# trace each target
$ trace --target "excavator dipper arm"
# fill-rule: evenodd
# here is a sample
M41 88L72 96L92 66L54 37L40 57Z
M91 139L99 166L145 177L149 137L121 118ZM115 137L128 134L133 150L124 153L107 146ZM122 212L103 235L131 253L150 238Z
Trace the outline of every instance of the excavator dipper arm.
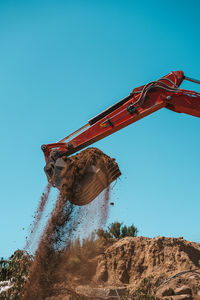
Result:
M165 107L176 112L188 114L193 116L200 117L200 93L181 89L179 87L184 79L189 80L196 83L200 83L199 81L184 76L183 71L175 71L177 72L172 72L158 80L149 83L145 85L134 89L129 96L128 96L93 118L83 127L56 143L41 146L44 153L46 161L47 163L51 153L57 151L61 157L63 155L68 156L94 143L143 118L164 107Z
M56 143L41 146L44 153L46 161L45 171L49 182L56 187L62 192L65 185L63 174L67 174L66 165L66 160L70 161L70 155L100 140L137 121L164 107L176 112L189 114L193 116L200 117L200 94L196 92L180 89L179 87L184 79L199 83L197 80L185 77L182 71L172 72L158 80L149 83L145 85L134 89L128 96L88 121L88 123L73 133ZM81 180L79 180L79 188L76 189L73 199L69 200L74 204L79 205L84 205L89 203L99 194L112 182L118 178L121 174L117 164L112 161L112 167L107 169L100 163L88 166Z

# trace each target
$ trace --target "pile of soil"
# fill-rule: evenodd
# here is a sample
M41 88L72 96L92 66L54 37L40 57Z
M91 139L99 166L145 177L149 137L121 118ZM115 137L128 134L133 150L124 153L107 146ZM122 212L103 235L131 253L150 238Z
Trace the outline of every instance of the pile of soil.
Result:
M120 172L114 159L110 158L97 148L89 148L69 158L65 158L66 162L66 166L62 174L63 179L61 191L40 240L30 272L30 275L24 290L24 300L42 300L54 294L53 286L55 283L62 282L65 277L66 270L63 266L69 254L70 246L81 233L77 233L78 228L85 228L84 237L92 231L104 226L108 216L109 184L116 176L116 172L111 170L117 170L117 178ZM79 188L79 196L81 190L80 186L83 184L88 167L92 165L100 167L103 171L103 175L106 181L105 192L100 195L94 202L97 208L94 207L93 202L89 205L90 209L84 206L80 207L73 204L79 201L77 191ZM33 230L34 234L43 213L44 207L48 200L49 190L48 188L44 201L43 197L39 204L39 208L36 212ZM86 225L93 223L94 215L96 209L95 218L96 229L94 225L89 228ZM32 235L30 235L29 240L32 240ZM91 202L86 199L86 203ZM95 187L93 188L95 193Z
M96 257L97 262L95 275L91 278L90 282L74 285L74 292L82 299L81 297L87 297L84 299L119 299L118 294L126 299L134 299L134 296L145 292L145 288L141 283L145 281L151 283L151 295L157 296L160 299L186 300L200 299L200 244L187 241L182 238L174 238L158 237L154 238L138 237L126 237L126 238L116 241L106 247L104 252ZM62 286L57 287L60 292L60 297L54 297L48 298L48 300L65 299L70 299L69 292L65 291L66 286L63 282ZM127 293L131 296L126 298ZM72 281L76 279L71 278Z
M194 269L200 266L200 245L196 243L187 241L180 238L175 238L157 237L153 239L144 237L127 237L115 243L106 250L103 256L99 259L99 263L97 268L96 279L101 280L110 284L115 282L116 283L134 284L136 286L142 279L151 275L156 280L162 276L167 276L168 277L172 276L176 273L186 270Z
M198 274L198 286L193 271L199 270L200 275L200 244L193 242L187 241L182 238L177 238L157 237L152 239L144 237L128 237L118 241L111 246L107 248L103 255L98 258L98 263L94 280L106 286L110 286L118 284L120 286L126 286L132 295L139 286L142 280L146 278L152 277L153 282L157 287L166 286L167 283L171 282L170 278L176 277L180 284L176 286L180 288L187 283L176 276L178 275L176 274L187 271L182 276L187 273L190 274L186 276L193 275L193 280L187 282L191 290L194 295L200 295L200 277Z

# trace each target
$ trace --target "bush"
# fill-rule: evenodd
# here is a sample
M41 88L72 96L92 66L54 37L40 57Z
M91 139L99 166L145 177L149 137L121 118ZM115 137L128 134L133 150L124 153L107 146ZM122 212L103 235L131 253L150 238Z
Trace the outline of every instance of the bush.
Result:
M127 227L126 225L122 226L124 224L119 222L114 222L109 225L107 230L105 230L101 229L97 231L97 234L99 238L110 239L120 239L128 236L132 237L136 237L138 232L138 229L133 225Z
M2 257L0 261L0 281L5 281L10 279L10 271L9 262L8 260L4 260L3 257Z
M152 282L153 277L151 276L147 277L146 277L141 281L139 286L135 292L135 296L148 295L152 295L154 286Z
M5 300L9 299L10 300L15 300L20 299L20 295L27 277L28 277L28 272L31 264L34 258L25 251L21 250L16 250L13 255L11 255L9 259L5 260L1 257L0 264L0 281L10 280L13 285L13 287L8 290L7 291L0 294L0 299Z

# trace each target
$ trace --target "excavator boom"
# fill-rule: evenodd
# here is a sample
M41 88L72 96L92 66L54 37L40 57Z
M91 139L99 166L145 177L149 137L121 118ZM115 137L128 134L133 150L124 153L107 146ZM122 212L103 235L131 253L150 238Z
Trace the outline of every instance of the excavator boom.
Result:
M193 116L200 117L200 93L179 88L184 79L200 84L200 81L187 77L185 77L183 71L176 71L168 74L160 79L134 89L129 95L93 118L88 121L88 123L73 133L62 139L56 143L44 145L41 147L44 153L46 162L47 164L45 168L48 180L52 181L53 176L52 175L55 171L55 161L63 156L67 157L106 137L156 111L164 107L176 112L188 114ZM53 184L58 187L59 185L53 181ZM60 166L65 167L62 162Z

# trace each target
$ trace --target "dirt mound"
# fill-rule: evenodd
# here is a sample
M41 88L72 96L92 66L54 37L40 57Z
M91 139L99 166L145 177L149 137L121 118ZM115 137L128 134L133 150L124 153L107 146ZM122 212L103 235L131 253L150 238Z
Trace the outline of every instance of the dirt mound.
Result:
M118 167L115 161L96 148L91 148L81 152L74 156L66 159L66 167L62 174L63 180L61 191L54 208L48 221L40 240L33 264L31 268L29 280L26 285L24 291L24 300L42 300L54 294L53 285L57 283L62 282L65 275L66 270L63 266L67 257L64 255L70 247L75 238L82 234L76 230L84 228L83 236L88 235L91 231L103 226L106 221L108 213L109 187L94 202L97 207L95 215L93 202L89 205L90 209L86 206L81 207L71 204L79 201L77 191L79 189L79 196L82 191L80 188L87 172L87 167L93 165L97 166L101 165L104 169L103 173L107 184L106 187L110 183L112 178L115 178L115 172L110 171L114 167ZM43 203L48 201L45 197L45 201L41 200L39 207L39 214L36 213L36 222L33 228L37 228L37 221L39 221L45 206ZM88 224L93 225L88 228Z
M184 240L181 238L175 238L157 237L152 239L144 237L128 237L114 243L112 246L108 247L104 254L99 257L96 273L94 280L105 285L126 285L131 293L132 293L136 290L143 279L150 276L153 278L153 282L158 287L164 284L167 280L181 272L195 270L200 270L200 244ZM198 291L193 288L191 282L190 286L193 293L198 293ZM190 275L194 275L191 271ZM199 291L200 293L200 284L199 286Z
M157 237L152 239L144 237L128 237L118 241L107 247L103 254L96 256L96 273L90 281L85 284L78 281L73 287L77 298L69 298L69 291L64 289L68 286L64 284L57 287L62 293L61 298L53 297L48 299L54 300L57 299L113 299L121 297L124 299L132 299L136 296L147 294L156 296L162 299L171 298L174 300L191 300L200 298L200 244L184 240L181 238L173 238ZM71 278L72 282L75 279Z

